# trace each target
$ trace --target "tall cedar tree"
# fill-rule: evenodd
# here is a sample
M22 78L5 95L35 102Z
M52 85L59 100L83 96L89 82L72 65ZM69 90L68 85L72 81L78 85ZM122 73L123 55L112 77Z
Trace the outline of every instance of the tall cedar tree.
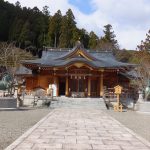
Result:
M31 47L37 47L33 49L35 50L34 51L44 46L59 47L73 47L78 39L80 38L81 41L85 47L85 48L89 48L89 43L90 37L88 32L84 29L78 29L76 26L75 18L71 9L67 11L65 16L62 16L60 11L57 12L54 16L50 16L49 9L48 11L48 6L44 6L42 11L41 11L36 7L32 8L34 9L23 7L23 9L18 1L15 5L8 3L10 2L4 2L4 0L0 0L0 41L5 41L14 42L15 40L16 46L23 48L28 49L32 51ZM36 53L38 52L37 50Z
M28 49L31 51L30 47L35 47L34 50L37 54L39 49L40 49L44 46L59 47L66 48L70 48L74 46L77 40L81 39L80 40L83 44L85 48L95 49L96 48L101 50L118 49L118 44L115 39L115 35L113 30L112 32L112 26L109 24L104 27L104 36L100 40L97 36L93 31L89 34L85 29L81 29L77 28L74 15L70 8L63 17L59 9L55 15L51 17L48 6L44 6L42 12L36 7L32 8L34 9L23 7L23 9L18 1L15 5L8 3L3 1L5 0L0 0L0 41L15 41L16 45L22 48Z
M108 24L104 26L104 31L103 29L104 35L104 36L100 38L99 42L98 47L100 50L115 50L119 49L118 43L116 39L115 40L116 34L115 36L114 32L112 28L112 25Z
M89 48L92 49L96 49L98 41L98 37L92 30L89 35L90 38L89 43Z
M62 21L60 32L61 32L59 40L59 47L64 48L68 48L73 47L73 46L75 42L74 40L73 42L73 31L75 30L76 26L75 18L71 9L67 9L69 10L67 11L65 16L63 16Z
M60 31L62 19L62 15L60 10L59 10L53 15L55 16L51 16L49 23L49 26L47 38L47 45L53 47L57 47L59 43Z
M49 17L48 7L45 6L42 13L37 7L32 8L34 9L23 7L22 9L19 2L15 2L17 3L14 5L7 2L5 2L2 0L0 2L0 41L10 41L8 42L15 41L17 47L18 46L19 46L23 48L26 48L30 46L34 46L38 48L37 49L41 47L45 44L46 35L48 31Z

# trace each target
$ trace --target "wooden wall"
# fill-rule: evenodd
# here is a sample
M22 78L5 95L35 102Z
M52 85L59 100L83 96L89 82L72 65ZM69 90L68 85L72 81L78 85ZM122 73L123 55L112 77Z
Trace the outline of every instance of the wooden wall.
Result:
M57 74L58 72L55 74L51 71L39 72L41 73L35 76L29 77L26 78L26 89L32 91L34 88L39 87L44 88L46 91L49 85L50 84L54 84L52 83L56 82L57 86L57 93L59 93L59 84L61 80L65 80L63 82L67 83L66 82L66 78L65 73L62 72L65 70L63 70L59 73L61 74ZM103 86L107 88L114 88L114 86L118 85L118 84L124 87L125 86L127 87L129 84L129 80L125 77L121 75L120 75L115 71L104 71L103 74ZM86 70L86 72L81 71L83 72L80 73L89 73L91 74L90 79L91 77L91 96L99 96L100 94L100 73L101 72L92 70L93 71ZM88 76L87 76L84 84L84 89L88 89ZM73 84L72 86L71 80L72 80L70 76L69 85L69 88L72 89ZM55 81L54 80L54 74L55 76ZM75 73L73 72L69 71L72 73ZM87 87L87 88L85 87L86 85Z
M45 89L47 89L49 85L49 84L53 84L54 81L52 76L44 75L39 75L35 77L27 77L26 80L26 89L28 90L32 90L37 87L41 87Z

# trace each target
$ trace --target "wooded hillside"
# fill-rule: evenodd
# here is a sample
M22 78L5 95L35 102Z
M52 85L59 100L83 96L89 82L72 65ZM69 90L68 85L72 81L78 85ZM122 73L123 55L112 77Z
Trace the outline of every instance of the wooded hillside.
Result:
M42 11L35 7L33 9L25 7L21 7L21 4L18 2L15 3L15 5L4 1L5 0L0 0L0 42L16 43L15 46L26 50L32 52L33 55L37 55L42 50L43 46L55 47L62 48L70 48L74 46L77 40L79 40L83 43L84 47L88 49L113 51L118 59L119 60L125 62L137 62L136 57L134 57L134 51L123 50L119 50L119 45L116 39L115 40L116 36L111 25L109 24L104 26L104 36L97 36L92 30L89 34L85 29L79 29L76 24L75 17L71 9L68 9L65 15L62 15L61 11L59 10L52 16L48 7L48 6L43 7Z
M64 16L59 9L53 16L50 14L48 6L43 7L43 10L41 11L36 7L32 8L34 9L24 7L22 8L19 2L16 2L15 5L9 3L3 1L5 0L0 0L0 41L16 42L16 46L18 46L24 49L29 49L33 51L36 51L44 46L57 47L66 48L70 48L74 46L76 42L80 37L80 40L86 48L93 49L99 48L104 49L117 48L117 41L113 38L115 38L115 34L112 30L112 26L108 25L104 26L104 32L105 36L99 38L92 30L89 34L85 29L79 29L76 25L75 17L71 9L69 9Z

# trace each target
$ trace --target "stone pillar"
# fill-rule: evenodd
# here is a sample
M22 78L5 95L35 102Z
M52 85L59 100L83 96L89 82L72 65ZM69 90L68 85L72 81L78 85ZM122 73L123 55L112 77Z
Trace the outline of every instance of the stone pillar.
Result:
M92 96L91 95L91 77L88 77L88 97Z
M65 95L68 96L69 96L69 80L67 75L66 80L66 88Z
M100 96L102 97L104 93L103 88L103 74L104 70L101 70L100 77Z

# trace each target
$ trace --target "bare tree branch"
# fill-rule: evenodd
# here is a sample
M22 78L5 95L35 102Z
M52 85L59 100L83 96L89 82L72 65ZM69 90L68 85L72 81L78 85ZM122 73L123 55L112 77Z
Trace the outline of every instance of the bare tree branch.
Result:
M11 67L16 67L20 62L20 60L31 59L33 59L33 57L30 52L26 52L26 51L19 48L15 47L15 44L13 43L9 43L11 44L6 43L2 42L4 43L0 43L0 62L1 66L5 66L6 68Z

